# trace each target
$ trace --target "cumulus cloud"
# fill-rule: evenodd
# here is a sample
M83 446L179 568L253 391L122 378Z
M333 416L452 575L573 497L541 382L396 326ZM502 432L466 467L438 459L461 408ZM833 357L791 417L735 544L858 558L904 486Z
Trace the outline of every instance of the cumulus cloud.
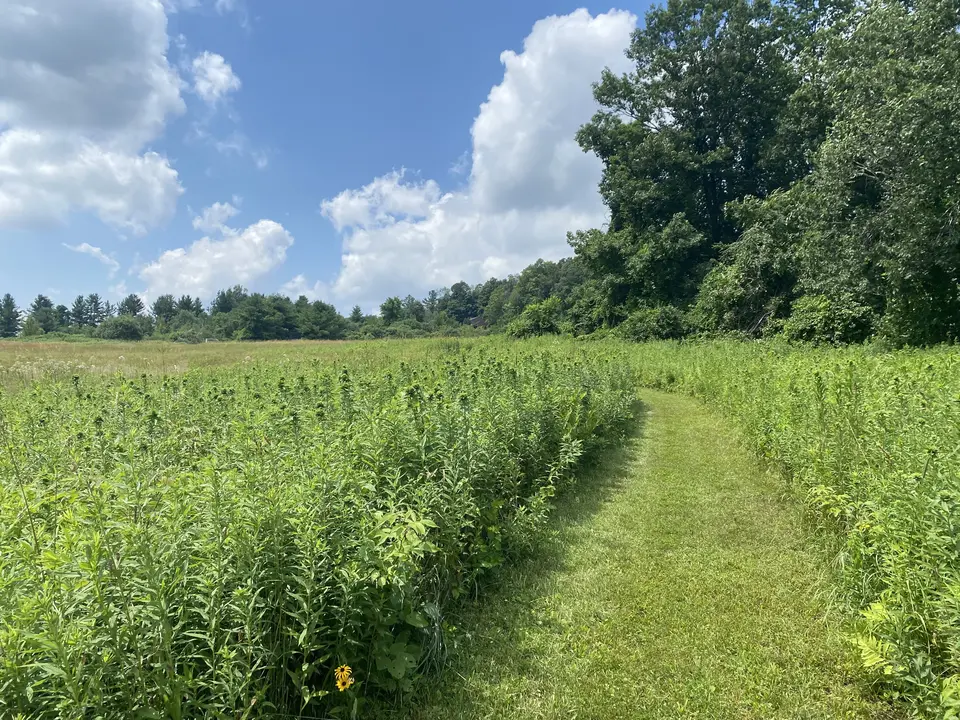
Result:
M239 284L247 284L285 262L287 250L294 244L294 239L282 225L270 220L262 220L242 230L227 227L223 222L237 211L230 203L219 203L207 208L195 222L196 227L214 227L218 238L204 237L185 248L178 248L165 252L155 261L141 268L137 276L148 285L143 295L150 298L165 293L194 295L209 299L217 290Z
M402 169L376 179L360 189L343 191L333 199L322 201L321 213L330 220L339 231L348 228L368 228L394 224L399 217L419 219L425 218L433 205L440 201L440 188L435 181L403 183L406 171Z
M193 227L204 232L211 233L223 233L229 230L226 226L226 222L239 213L239 210L230 203L220 203L218 202L203 210L200 216L195 217L193 221Z
M462 280L477 282L519 270L538 258L557 259L569 254L566 231L600 226L608 217L597 190L602 168L598 159L581 151L574 139L576 131L596 110L591 88L605 66L616 72L629 71L630 64L624 53L636 24L636 16L620 10L592 17L585 9L563 16L553 16L537 22L523 44L522 52L503 52L504 77L481 106L472 128L473 147L469 162L459 163L471 172L464 190L443 194L435 181L408 179L403 171L388 173L360 189L347 190L322 203L321 210L343 237L342 267L330 287L318 283L312 289L344 306L358 302L369 307L387 295L422 292ZM304 277L290 283L311 287Z
M241 86L241 82L228 62L221 55L207 51L194 58L192 65L192 71L194 79L194 91L207 103L212 106L216 105L231 92L239 90Z
M85 242L78 245L70 245L64 242L63 246L72 251L89 255L93 257L109 268L109 276L113 277L120 268L120 264L113 258L103 252L101 248L93 246Z
M299 274L281 287L280 293L294 299L304 296L313 301L326 298L329 294L329 289L325 283L321 282L310 284L305 275Z
M142 152L145 145L161 133L168 117L184 111L179 77L166 58L168 43L164 7L154 0L83 0L0 0L0 225L29 225L61 221L74 209L94 211L105 223L139 233L163 221L173 210L181 190L176 172L164 156Z

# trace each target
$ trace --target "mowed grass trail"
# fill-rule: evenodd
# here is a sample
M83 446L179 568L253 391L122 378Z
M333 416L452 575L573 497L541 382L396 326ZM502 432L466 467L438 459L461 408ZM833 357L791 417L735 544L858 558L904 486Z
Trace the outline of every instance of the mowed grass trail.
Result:
M891 718L884 707L867 700L849 668L853 667L828 604L823 562L802 527L797 505L782 499L783 484L759 467L715 414L687 397L646 392L638 433L561 501L554 520L555 531L536 556L506 571L498 588L484 596L462 621L463 638L448 670L427 680L405 707L373 714L406 720L462 718Z

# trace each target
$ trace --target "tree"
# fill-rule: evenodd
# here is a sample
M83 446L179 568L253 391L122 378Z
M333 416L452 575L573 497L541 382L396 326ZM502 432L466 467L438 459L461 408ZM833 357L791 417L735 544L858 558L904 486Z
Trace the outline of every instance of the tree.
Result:
M14 337L19 333L21 326L22 313L17 306L12 296L7 292L0 301L0 337Z
M403 304L399 297L390 297L381 304L380 309L380 315L384 322L389 325L400 320L403 316Z
M403 301L403 318L422 323L426 315L426 309L421 301L418 300L409 294Z
M721 249L737 239L738 229L725 210L728 203L750 196L763 198L809 172L809 156L823 137L826 121L822 101L802 94L805 69L800 59L815 35L810 29L830 19L831 4L773 4L764 0L676 0L647 13L645 25L636 31L626 55L635 62L635 72L619 77L606 70L594 91L602 109L576 135L581 147L598 155L605 165L600 192L611 213L610 231L577 233L570 242L600 291L605 322L615 325L637 306L665 303L687 307ZM806 102L795 100L799 92Z
M108 316L106 305L99 294L93 293L86 298L88 324L95 327L102 323Z
M808 83L829 100L832 123L822 145L813 154L813 171L789 189L761 200L745 200L730 209L746 232L723 255L703 284L695 313L717 328L756 328L765 318L768 331L782 330L792 339L826 342L857 342L874 333L898 344L927 344L960 339L960 210L960 35L960 7L947 0L923 0L917 3L877 2L860 5L850 14L844 31L829 34L816 72Z
M497 326L505 316L505 307L507 303L507 285L503 284L496 287L491 293L483 310L483 318L489 326Z
M361 307L359 305L355 305L352 309L351 313L349 317L350 321L354 323L359 324L363 322L364 318L364 314Z
M175 308L177 312L190 312L197 316L202 315L204 311L202 302L199 297L195 299L188 294L187 294L180 297L175 303Z
M69 309L66 305L60 304L54 308L54 315L57 328L67 328L70 324L70 313Z
M346 322L339 314L334 306L320 301L309 303L307 297L300 297L296 305L298 310L297 325L300 336L307 339L322 340L330 340L341 339L345 336Z
M29 318L33 318L34 322L30 324L30 329L32 333L36 327L40 329L39 334L56 331L59 326L56 313L52 302L49 298L42 294L37 296L31 304L29 310ZM27 327L26 321L22 332L26 333Z
M288 297L280 295L268 296L258 293L252 293L231 313L236 315L237 331L241 339L256 340L278 340L296 338L299 334L297 327L297 314L296 309Z
M135 294L130 294L121 301L117 308L117 315L122 316L139 316L145 309L145 305L141 297Z
M478 307L471 287L465 282L458 282L451 287L448 295L440 300L438 304L438 309L445 312L459 324L463 324L477 315Z
M441 294L438 290L430 290L423 303L428 313L434 313L439 311L439 302Z
M34 314L44 309L53 309L54 307L53 302L46 296L41 294L36 297L29 307L29 314Z
M78 295L75 299L71 308L70 313L71 323L78 328L81 328L93 324L90 310L87 299L82 295Z
M247 290L239 285L237 285L232 288L219 291L211 305L210 311L212 315L219 313L229 313L240 305L248 296Z
M158 297L151 305L151 313L157 322L161 324L169 324L173 319L177 312L177 304L172 294L166 294Z

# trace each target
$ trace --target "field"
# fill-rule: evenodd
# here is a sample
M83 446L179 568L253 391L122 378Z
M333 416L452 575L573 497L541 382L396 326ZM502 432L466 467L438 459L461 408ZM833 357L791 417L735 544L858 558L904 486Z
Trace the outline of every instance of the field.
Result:
M309 356L309 349L271 362L250 358L229 367L155 374L139 370L163 368L168 358L124 372L123 351L77 364L59 359L43 366L50 379L13 391L0 402L2 505L0 603L5 623L0 639L0 707L5 716L82 718L93 710L105 717L241 717L354 712L367 690L395 691L408 686L418 670L443 659L445 609L533 536L554 492L568 481L580 458L617 437L630 414L634 390L629 368L613 359L536 347L395 346L385 353L376 345L348 348L333 361Z
M346 343L101 344L0 343L0 717L593 717L954 717L960 703L960 353L950 348L892 353L733 343L512 342L485 340Z

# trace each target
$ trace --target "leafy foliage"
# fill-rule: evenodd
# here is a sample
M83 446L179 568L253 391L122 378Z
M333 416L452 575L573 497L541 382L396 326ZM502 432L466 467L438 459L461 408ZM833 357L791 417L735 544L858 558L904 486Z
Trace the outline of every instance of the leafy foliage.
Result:
M687 392L719 405L744 428L758 453L782 467L834 542L842 595L855 618L853 638L866 668L886 697L907 703L915 717L942 718L958 710L957 687L960 676L960 555L957 543L960 505L960 354L950 348L877 353L868 348L799 350L780 344L723 343L641 344L633 355L642 384Z
M65 382L41 381L14 395L0 395L0 689L0 716L42 718L85 717L95 707L99 717L342 717L354 713L369 693L403 691L420 671L442 660L450 629L444 611L459 597L473 593L486 574L529 544L555 493L570 482L581 456L618 436L632 404L633 384L626 362L598 349L553 345L432 345L407 361L384 360L375 346L349 351L350 363L313 361L256 363L166 377L77 375Z

